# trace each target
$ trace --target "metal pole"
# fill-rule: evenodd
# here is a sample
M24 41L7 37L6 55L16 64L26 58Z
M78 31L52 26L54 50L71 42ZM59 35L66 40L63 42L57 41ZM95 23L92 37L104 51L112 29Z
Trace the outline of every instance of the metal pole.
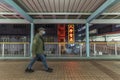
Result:
M32 57L32 46L34 34L34 25L35 24L31 23L31 32L30 36L31 34L30 46L30 57Z
M78 45L80 45L80 55L82 58L82 45L83 47L82 43Z
M24 44L24 58L26 55L26 44L24 42L23 46Z
M96 56L96 44L94 42L94 56Z
M88 58L90 56L90 52L89 41L89 23L86 23L86 53Z
M59 58L61 55L61 44L57 44L59 45Z
M117 44L115 42L115 55L117 56L118 55L117 50Z
M2 45L2 57L4 57L4 42Z

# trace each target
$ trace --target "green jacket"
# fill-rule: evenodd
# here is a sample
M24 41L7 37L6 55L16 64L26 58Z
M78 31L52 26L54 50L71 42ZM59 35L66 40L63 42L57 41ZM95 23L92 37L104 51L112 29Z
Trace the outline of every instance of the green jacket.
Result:
M41 36L38 34L36 34L33 41L32 48L32 53L35 54L44 54L44 42L42 36Z

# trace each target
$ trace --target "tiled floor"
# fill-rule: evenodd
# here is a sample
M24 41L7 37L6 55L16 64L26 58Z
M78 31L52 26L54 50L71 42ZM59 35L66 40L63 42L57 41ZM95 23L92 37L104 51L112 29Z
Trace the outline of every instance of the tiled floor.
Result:
M55 70L51 73L48 73L43 70L43 67L41 63L40 62L36 62L33 67L35 71L36 72L30 73L28 73L24 72L24 71L26 67L29 62L30 61L10 61L6 60L8 61L0 61L0 80L120 80L120 61L93 61L95 60L89 61L62 61L48 61L49 66L53 68Z

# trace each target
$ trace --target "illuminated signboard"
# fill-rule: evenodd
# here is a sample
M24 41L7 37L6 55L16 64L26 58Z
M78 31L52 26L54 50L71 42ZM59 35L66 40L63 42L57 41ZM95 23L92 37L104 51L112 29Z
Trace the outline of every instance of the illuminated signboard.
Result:
M65 42L65 25L63 24L58 24L58 42Z
M72 25L68 25L68 42L70 43L74 43L74 25L70 24Z

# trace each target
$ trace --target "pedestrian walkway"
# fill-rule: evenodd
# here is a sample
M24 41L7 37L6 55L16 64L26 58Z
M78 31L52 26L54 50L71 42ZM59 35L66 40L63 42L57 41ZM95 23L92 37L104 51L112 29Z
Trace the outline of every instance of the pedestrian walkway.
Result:
M26 67L29 62L30 61L18 61L12 60L14 61L10 61L6 60L8 61L0 61L0 80L120 80L120 61L97 61L93 60L89 61L85 60L87 61L82 60L78 61L73 60L67 61L62 60L60 61L48 61L48 64L55 70L51 73L45 72L41 63L37 61L33 67L35 71L36 72L31 73L28 73L24 72L24 71Z

